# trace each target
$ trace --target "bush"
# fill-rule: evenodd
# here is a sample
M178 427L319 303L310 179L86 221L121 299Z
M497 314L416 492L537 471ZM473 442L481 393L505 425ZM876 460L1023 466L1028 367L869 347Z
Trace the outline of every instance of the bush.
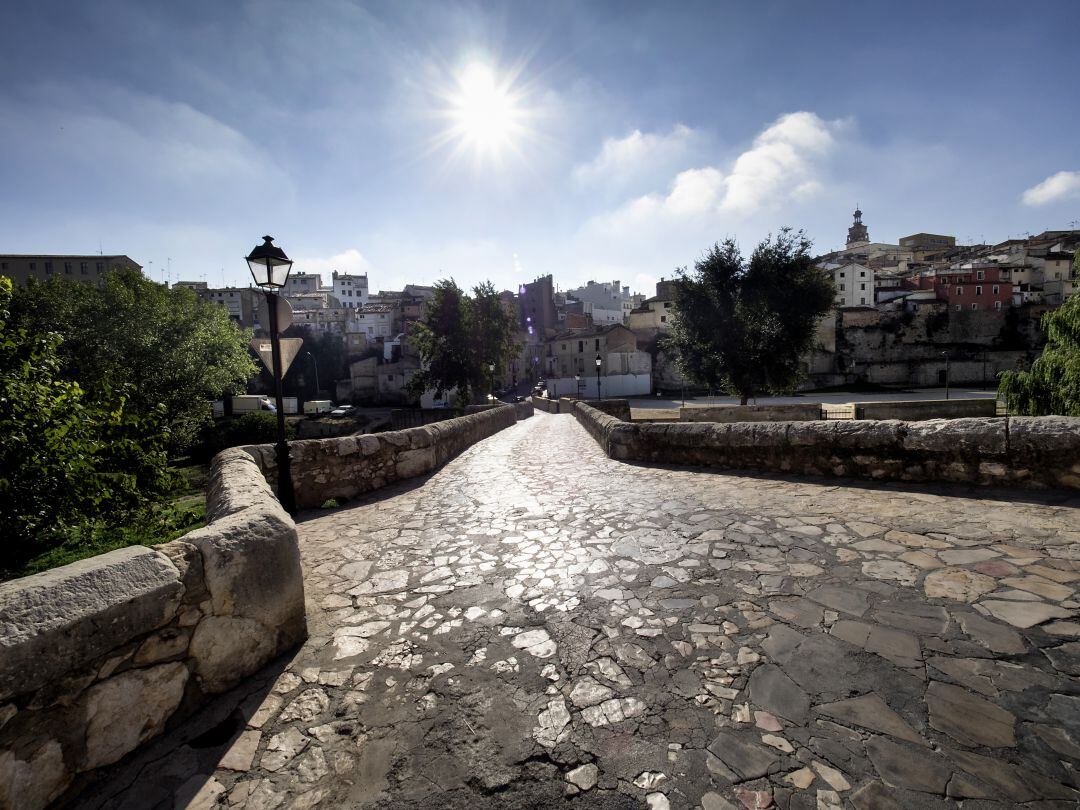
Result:
M248 445L273 443L277 441L277 429L276 414L265 411L243 413L216 425L204 432L197 455L202 458L208 460L222 450L231 447ZM286 421L286 435L289 440L295 438L296 431L294 426Z
M64 543L73 533L123 525L143 513L171 488L172 476L167 467L166 443L168 439L160 411L138 414L131 411L123 391L113 393L105 389L94 399L76 383L62 377L59 350L62 340L56 333L34 334L8 325L8 307L12 292L11 280L0 276L0 471L0 539L0 569L16 569L29 559Z

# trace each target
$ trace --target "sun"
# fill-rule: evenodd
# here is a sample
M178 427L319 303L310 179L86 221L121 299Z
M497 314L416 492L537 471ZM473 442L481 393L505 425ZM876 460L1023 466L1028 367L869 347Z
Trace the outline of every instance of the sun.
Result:
M526 112L523 108L520 94L514 90L512 79L508 77L499 77L494 69L484 62L474 61L468 64L455 76L453 89L447 95L448 106L446 112L450 122L447 140L455 140L479 154L496 157L508 149L515 149L526 131Z

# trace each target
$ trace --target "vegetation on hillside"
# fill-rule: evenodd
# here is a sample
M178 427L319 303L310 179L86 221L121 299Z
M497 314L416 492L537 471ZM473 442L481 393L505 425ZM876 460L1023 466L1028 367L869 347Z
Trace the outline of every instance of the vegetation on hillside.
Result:
M143 278L138 272L114 271L101 288L58 280L14 290L10 279L0 277L0 507L0 578L21 575L131 543L152 543L170 539L202 521L201 495L183 490L183 477L169 467L169 453L190 446L211 418L210 400L243 386L254 367L246 347L248 337L229 321L225 309L198 301L188 289L169 290Z
M1048 340L1040 357L1033 362L1030 370L1007 371L1000 374L998 397L1005 400L1010 413L1018 415L1059 415L1080 417L1080 295L1073 295L1063 306L1043 316L1041 324Z
M804 375L803 358L812 348L817 323L832 307L835 294L833 281L814 266L810 251L811 244L802 231L794 232L787 228L761 242L746 262L733 238L712 246L690 274L683 268L674 282L675 310L668 345L677 351L680 371L697 385L739 396L743 404L758 394L782 394L792 391Z

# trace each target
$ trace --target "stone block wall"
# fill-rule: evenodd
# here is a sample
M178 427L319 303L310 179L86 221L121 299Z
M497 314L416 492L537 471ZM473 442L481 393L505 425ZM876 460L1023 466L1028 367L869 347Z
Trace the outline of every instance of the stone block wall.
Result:
M733 423L625 423L578 402L575 416L613 459L671 464L710 466L824 476L842 476L876 480L939 481L1031 488L1054 488L1080 490L1080 418L1054 417L976 418L905 422L893 420Z
M213 694L224 692L306 637L303 582L295 525L279 504L251 455L236 447L219 454L213 461L207 503L208 526L157 547L129 547L0 585L0 809L37 810L57 798L84 773L115 762L201 705Z
M295 497L298 508L317 508L330 499L350 499L398 481L422 475L434 470L469 446L516 423L518 411L515 405L501 405L471 414L405 430L305 441L294 441L289 444ZM243 448L254 457L267 480L276 486L277 466L274 445L258 445Z
M557 400L553 400L543 397L535 397L535 396L530 399L534 407L548 413L559 413L559 404Z
M740 406L733 405L711 406L682 406L679 411L680 422L718 422L722 423L745 422L768 422L816 420L821 418L821 407L818 402L793 404Z
M631 419L631 412L629 400L623 399L607 399L603 400L582 400L587 404L593 408L621 420L629 422Z
M961 399L918 401L894 401L853 403L855 419L896 419L908 421L972 417L994 417L997 412L997 400L989 398L981 399Z

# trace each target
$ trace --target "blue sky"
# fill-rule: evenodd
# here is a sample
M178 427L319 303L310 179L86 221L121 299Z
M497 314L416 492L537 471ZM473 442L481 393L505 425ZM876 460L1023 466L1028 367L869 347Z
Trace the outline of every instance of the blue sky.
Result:
M746 248L784 224L804 228L822 252L842 244L856 202L876 241L924 230L993 241L1080 221L1080 2L656 2L455 3L451 2L56 2L4 3L0 22L0 252L127 253L158 279L170 264L173 278L248 284L243 255L267 232L296 260L296 270L367 270L374 290L453 277L464 286L489 278L503 289L551 272L560 286L616 278L642 292L728 235ZM473 88L486 88L478 119Z

